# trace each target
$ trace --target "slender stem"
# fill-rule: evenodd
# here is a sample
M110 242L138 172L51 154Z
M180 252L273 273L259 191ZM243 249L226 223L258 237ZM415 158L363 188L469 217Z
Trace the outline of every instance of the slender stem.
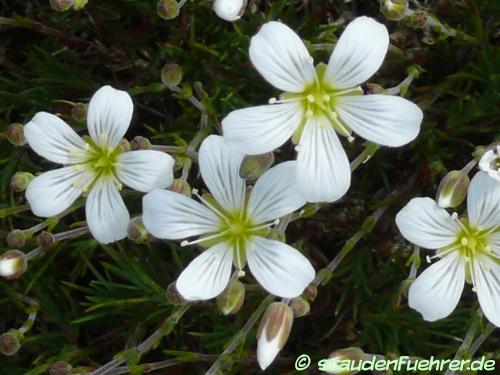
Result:
M139 365L144 373L148 373L165 368L171 367L179 364L193 362L211 362L215 361L219 357L216 355L210 355L197 353L194 355L190 352L189 357L180 359L174 358L172 359ZM108 372L108 375L113 375L126 374L131 372L128 366L122 366L124 367L119 367Z
M418 266L418 261L420 254L420 247L415 245L414 248L412 256L413 258L412 264L410 269L409 276L410 279L414 279L416 277Z
M56 241L58 241L75 238L83 234L87 233L90 229L86 226L81 227L77 228L67 231L58 233L54 235ZM45 248L41 246L37 247L26 254L26 260L29 261L31 260L40 254L45 250Z
M380 147L379 145L371 142L366 142L366 145L364 150L350 163L350 167L351 171L352 172L357 169L360 165L365 163L377 152Z
M10 207L2 209L0 209L0 218L5 218L5 217L26 211L28 211L30 208L31 207L27 204L23 204L25 205L22 205L14 207Z

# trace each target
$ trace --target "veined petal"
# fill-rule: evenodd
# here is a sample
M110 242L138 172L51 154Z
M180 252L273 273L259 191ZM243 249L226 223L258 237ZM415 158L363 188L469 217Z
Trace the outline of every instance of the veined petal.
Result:
M409 241L419 246L429 249L437 249L449 245L455 241L461 229L458 223L453 220L446 210L440 207L433 199L427 198L413 198L396 216L396 223L402 235Z
M259 32L251 39L249 51L250 58L254 66L265 79L276 88L288 92L300 93L308 86L315 82L315 72L312 59L304 44L297 34L287 26L280 22L272 21L263 25Z
M500 255L500 227L499 230L491 234L489 238L489 242L492 249L499 257Z
M239 175L240 165L244 155L234 150L226 144L221 136L212 135L206 138L201 145L199 152L199 164L202 177L206 185L219 204L225 209L229 211L240 210L244 202L245 196L245 182Z
M286 103L260 106L247 108L234 111L224 118L222 122L224 139L233 147L245 154L250 155L260 154L272 151L282 145L289 139L301 123L303 116L303 112L300 106L296 101Z
M147 230L154 236L158 238L169 239L180 239L211 232L218 232L220 219L208 208L182 194L165 190L155 190L143 196L143 222Z
M345 89L357 86L369 79L381 66L386 54L389 44L389 37L388 32L385 26L371 18L363 16L355 19L348 25L340 37L330 58L324 79L328 81L335 89Z
M50 217L58 214L69 208L74 201L80 196L91 181L87 173L82 170L77 170L72 167L66 167L46 172L34 178L29 184L26 191L26 197L34 214L43 217Z
M381 145L396 147L401 146L410 142L418 135L423 117L423 113L419 107L413 103L403 98L397 96L383 95L353 95L339 96L335 102L335 107L341 119L355 132L366 139Z
M173 180L173 173L174 159L169 155L163 152L151 150L140 150L122 153L118 157L117 178L126 185L138 191L147 192L157 189L161 189L166 188L172 184Z
M298 251L287 244L278 241L256 236L249 241L247 248L247 258L250 270L259 283L269 292L277 296L285 298L294 298L301 294L308 285L315 277L315 271L308 259Z
M312 202L332 202L339 199L346 193L349 188L351 179L351 174L349 161L345 152L334 129L328 122L328 120L321 117L313 117L305 126L300 140L297 161L297 184L299 190L307 201Z
M104 86L97 91L93 96L88 106L87 121L90 136L95 143L102 147L116 147L128 129L132 117L133 109L132 99L127 92L115 89L110 86Z
M247 208L248 216L252 218L255 223L258 224L279 218L298 209L303 206L306 202L302 195L298 192L296 181L296 162L291 161L278 164L264 173L257 181L252 189Z
M494 260L488 257L482 257L473 263L474 280L480 305L483 312L487 319L496 326L500 328L500 265Z
M428 321L434 321L448 316L454 310L457 305L463 290L465 281L465 267L456 253L451 253L430 266L414 281L409 290L409 306L421 313L424 319Z
M480 170L472 179L468 190L467 203L467 211L469 220L472 225L477 227L479 226L485 229L500 226L500 183L491 177L486 173Z
M87 224L94 238L101 243L105 244L117 241L127 236L127 229L130 219L130 215L116 186L115 181L111 178L99 178L96 182L88 196L86 203L86 214Z
M24 135L31 148L38 154L50 161L61 164L70 164L80 162L86 153L84 150L84 142L71 127L58 117L54 115L44 112L39 112L33 118L24 128Z
M227 287L231 273L233 253L232 248L225 242L219 243L204 251L187 266L176 281L176 288L183 298L190 301L199 300L205 300L213 298L220 294Z

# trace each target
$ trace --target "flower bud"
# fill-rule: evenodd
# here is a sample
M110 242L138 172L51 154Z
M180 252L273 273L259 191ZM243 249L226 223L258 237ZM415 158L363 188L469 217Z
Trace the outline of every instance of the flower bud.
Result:
M365 359L365 353L361 349L354 347L349 347L332 352L329 356L329 364L325 367L327 367L327 373L331 374L340 375L351 375L356 373L359 371L350 371L346 370L344 366L340 366L339 362L344 361L352 361L356 364Z
M141 216L137 216L132 218L129 222L127 229L127 235L129 239L137 243L144 243L150 240L151 236L145 227Z
M253 180L258 178L268 170L270 166L274 163L274 154L271 152L266 154L256 155L248 155L244 157L240 167L239 173L241 178L248 180Z
M3 355L7 356L11 356L17 353L21 347L20 340L20 335L18 331L12 329L0 335L0 351Z
M49 2L52 9L58 11L62 12L67 10L72 6L73 6L74 1L72 0L50 0Z
M383 15L388 19L394 21L398 21L402 19L405 15L408 8L408 0L382 0L380 4L380 10Z
M287 304L280 302L273 302L267 309L260 323L257 333L257 359L260 367L263 371L272 363L279 352L284 346L288 339L293 323L293 311Z
M492 149L485 152L482 156L479 162L479 168L485 172L491 177L499 181L500 181L500 145L497 145L496 150Z
M48 248L52 247L56 244L56 240L55 235L47 231L42 231L37 237L37 242L41 247Z
M9 142L15 146L22 146L26 144L26 140L24 136L24 125L19 123L14 123L9 125L6 131L6 137Z
M176 192L180 194L182 194L188 197L191 197L191 192L192 190L188 182L184 180L179 178L180 179L174 179L173 183L170 188L171 191Z
M172 282L174 283L169 284L166 291L166 296L169 302L170 302L175 305L182 305L187 303L187 300L184 299L178 291L176 287L176 282Z
M465 172L458 170L454 170L447 173L440 183L437 190L436 200L441 208L455 208L461 204L465 200L470 182L469 176Z
M130 143L131 150L146 150L151 148L151 143L148 138L146 138L142 136L135 136Z
M308 301L302 297L298 297L294 298L290 301L289 305L292 310L294 314L294 317L298 318L302 317L306 315L310 312L310 305Z
M73 119L80 122L84 122L86 120L87 114L87 105L83 103L75 103L72 108L71 111L71 115Z
M88 2L88 0L74 0L74 3L73 8L76 10L80 10L84 8Z
M131 145L129 141L127 139L123 138L122 138L119 143L119 148L120 146L123 152L127 152L131 151Z
M179 15L180 11L180 7L176 0L159 0L157 4L157 14L162 18L166 20L170 20L175 18Z
M31 173L27 172L16 172L12 177L10 181L10 189L14 191L15 192L21 192L25 191L28 185L34 177Z
M243 284L238 280L234 279L230 279L229 283L225 289L221 294L217 296L217 305L221 312L225 315L232 315L237 313L243 305L245 297L245 288Z
M58 361L53 364L50 368L49 373L51 375L69 375L71 374L72 366L68 363L64 361Z
M18 279L27 269L27 262L26 255L22 252L16 249L17 250L9 250L0 255L0 276L4 277L8 280Z
M18 229L14 229L7 234L7 238L6 240L8 247L13 248L18 248L16 249L22 248L25 246L26 240L26 235L24 231Z
M314 285L311 284L307 286L302 295L308 300L310 301L314 301L316 299L317 295L317 287Z
M414 28L423 28L427 25L428 15L425 11L421 10L411 12L406 18L405 16L405 22L408 22L409 25Z
M235 21L239 19L243 15L245 8L247 4L247 0L215 0L213 4L213 9L216 14L221 18L227 21Z
M165 86L170 87L178 86L181 82L183 77L183 71L181 67L177 64L166 64L161 71L161 81Z

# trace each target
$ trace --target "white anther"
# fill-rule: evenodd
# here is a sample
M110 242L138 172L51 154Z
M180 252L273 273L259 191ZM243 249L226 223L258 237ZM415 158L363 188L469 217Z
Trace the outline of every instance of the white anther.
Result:
M241 270L238 270L237 277L238 275L238 278L244 277L246 275L245 271Z
M308 94L310 95L307 95L307 99L309 101L307 102L314 103L315 99L313 95L312 94Z

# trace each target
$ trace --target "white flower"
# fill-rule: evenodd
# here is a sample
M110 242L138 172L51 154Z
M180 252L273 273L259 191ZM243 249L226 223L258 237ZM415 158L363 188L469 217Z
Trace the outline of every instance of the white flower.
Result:
M339 140L337 133L352 139L352 131L369 140L385 146L401 146L413 140L418 134L423 115L421 110L414 104L400 97L385 95L363 95L359 85L372 76L381 65L388 49L389 39L385 26L368 17L359 17L349 24L339 39L327 66L320 64L315 68L311 57L302 41L290 28L279 22L269 22L252 38L249 52L252 63L264 78L275 87L285 92L279 100L271 99L269 105L247 108L232 112L223 121L223 133L229 144L244 153L252 155L269 152L283 145L290 137L298 144L297 169L297 181L299 189L308 201L314 202L338 200L349 189L351 176L348 158Z
M424 271L411 286L409 292L409 305L421 313L426 321L434 321L448 316L457 305L463 290L465 281L472 283L473 289L477 294L482 309L486 317L496 326L500 326L500 185L483 172L478 172L472 180L468 191L467 206L467 218L458 218L456 213L450 216L446 210L439 207L435 201L429 198L414 198L396 216L397 226L405 238L419 246L430 249L438 249L436 255L427 259L441 258Z
M173 240L196 236L201 236L194 241L182 241L181 246L199 244L209 248L193 260L181 274L176 283L177 289L186 300L205 300L215 297L223 291L228 283L231 275L232 264L241 272L247 262L252 273L259 283L269 292L280 297L291 298L298 296L313 279L315 272L308 260L300 252L282 242L265 238L269 229L279 218L300 208L305 202L297 190L294 182L295 162L286 162L273 167L260 177L248 195L244 181L239 175L239 169L243 156L225 144L221 136L210 136L200 145L199 158L201 175L212 196L201 196L194 192L203 204L178 193L164 190L156 190L146 195L143 200L143 222L148 231L156 237Z
M34 214L38 216L49 217L56 215L67 209L81 194L88 194L86 204L86 214L87 224L93 236L101 243L108 243L125 238L130 216L119 192L123 184L142 192L168 187L173 182L173 159L168 154L151 150L124 152L119 143L129 126L132 117L133 105L131 98L126 92L113 89L109 86L104 86L95 93L88 106L87 123L90 136L82 138L68 125L58 117L41 111L26 125L24 130L27 141L33 150L43 157L55 163L64 164L62 168L43 173L32 180L26 191L26 197Z
M484 171L488 173L489 176L500 182L500 145L497 145L496 150L492 149L487 151L480 160L479 164L479 168Z
M227 21L235 21L241 18L241 17L244 12L246 6L247 0L215 0L213 4L213 9L216 14L221 18Z

